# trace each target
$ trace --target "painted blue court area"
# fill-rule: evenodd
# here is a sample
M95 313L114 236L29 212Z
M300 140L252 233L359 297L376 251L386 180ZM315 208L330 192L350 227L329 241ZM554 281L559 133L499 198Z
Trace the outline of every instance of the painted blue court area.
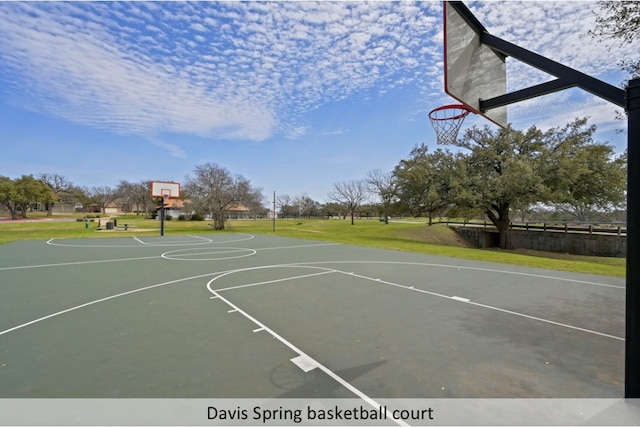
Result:
M624 279L576 274L270 236L239 234L205 234L201 235L12 242L0 247L0 398L363 398L622 398L624 393Z

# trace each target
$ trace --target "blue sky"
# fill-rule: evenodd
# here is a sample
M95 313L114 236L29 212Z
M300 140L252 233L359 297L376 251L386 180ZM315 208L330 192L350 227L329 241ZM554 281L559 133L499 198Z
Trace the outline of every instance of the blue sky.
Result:
M57 173L80 186L116 186L119 181L166 180L181 182L197 166L211 161L247 178L269 198L273 192L295 196L304 194L323 203L335 182L363 178L373 169L389 171L420 142L437 149L435 134L427 118L428 110L455 101L443 91L442 14L440 1L410 2L311 2L148 2L0 2L0 144L0 174L14 178L24 174ZM617 86L625 79L616 62L628 55L637 58L640 46L596 42L585 35L594 25L597 2L490 2L466 2L490 33ZM509 106L509 121L517 128L562 126L577 117L587 117L598 126L597 140L610 142L621 152L626 145L626 135L614 132L626 124L615 119L616 107L576 88ZM513 91L551 78L518 62L507 60L508 88ZM464 126L489 124L484 118L470 115Z

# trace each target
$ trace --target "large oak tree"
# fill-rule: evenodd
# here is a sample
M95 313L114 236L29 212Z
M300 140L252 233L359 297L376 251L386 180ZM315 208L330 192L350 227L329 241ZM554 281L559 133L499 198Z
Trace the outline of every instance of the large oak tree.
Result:
M540 173L541 162L545 151L544 133L533 127L524 132L518 131L509 126L492 131L489 127L468 129L464 136L456 145L468 150L464 160L468 192L468 199L461 202L476 206L485 213L500 233L500 248L507 249L512 247L509 230L511 221L510 216L511 209L516 203L520 204L535 203L544 199L545 190L544 181Z
M453 144L463 149L458 177L464 178L460 185L461 190L453 200L459 207L476 208L485 213L500 233L500 247L506 249L512 248L510 236L511 210L516 207L521 208L538 203L573 207L577 215L586 210L607 209L621 206L625 197L626 167L626 156L614 156L613 150L608 144L595 142L593 137L596 127L587 125L587 119L577 119L563 127L554 128L544 132L534 126L525 131L518 131L511 127L495 129L474 127L467 130L462 138ZM424 191L428 191L432 181L424 179Z

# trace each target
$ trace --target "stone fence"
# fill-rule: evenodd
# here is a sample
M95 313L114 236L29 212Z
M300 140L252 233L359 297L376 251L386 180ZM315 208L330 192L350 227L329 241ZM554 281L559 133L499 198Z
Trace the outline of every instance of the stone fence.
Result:
M511 229L511 240L514 248L519 248L580 255L611 257L626 257L626 236L617 234L573 232L517 230ZM499 234L496 229L476 227L463 227L451 226L455 231L475 246L485 248L499 246Z

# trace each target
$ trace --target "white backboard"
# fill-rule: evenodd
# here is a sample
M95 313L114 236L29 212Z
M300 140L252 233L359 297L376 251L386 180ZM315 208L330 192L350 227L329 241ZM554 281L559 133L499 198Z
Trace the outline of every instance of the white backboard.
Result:
M467 106L474 112L482 115L493 122L503 127L508 124L506 107L500 107L482 112L479 106L480 100L485 100L506 94L506 66L504 58L485 45L480 44L479 29L474 27L448 2L444 0L444 54L445 92Z
M170 198L180 198L180 184L175 182L155 181L151 181L151 193L152 197L162 197L166 195Z

